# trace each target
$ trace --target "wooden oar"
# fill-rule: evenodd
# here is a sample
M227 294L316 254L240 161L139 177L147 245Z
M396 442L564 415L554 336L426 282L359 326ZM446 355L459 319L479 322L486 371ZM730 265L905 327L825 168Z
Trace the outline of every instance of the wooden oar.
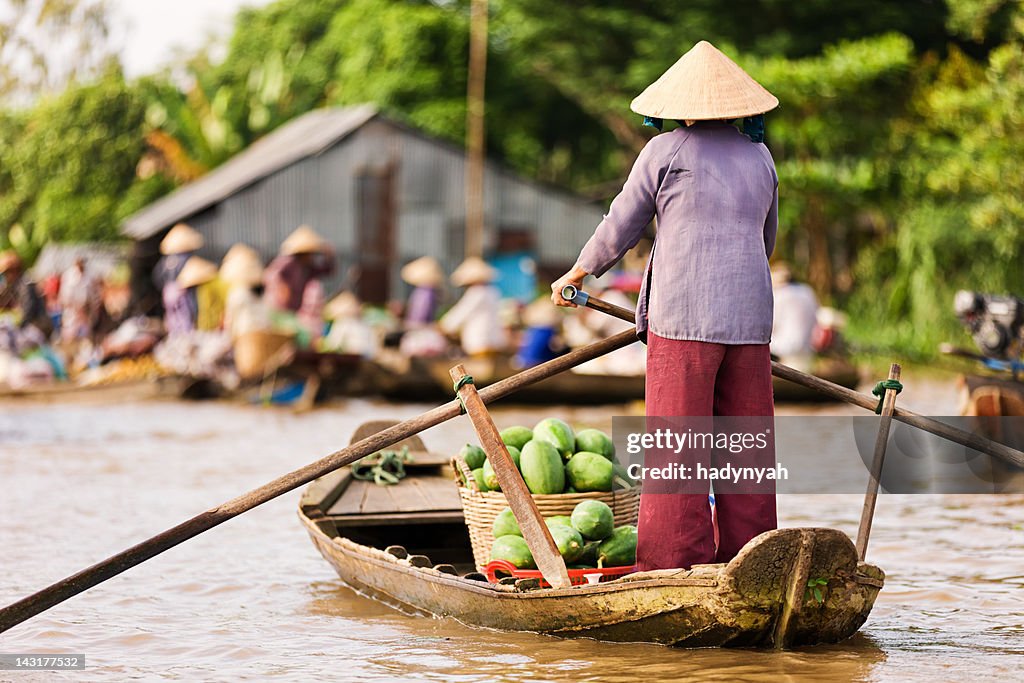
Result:
M864 562L873 520L888 441L898 390L891 388L887 388L884 394L879 427L876 437L876 443L860 522L856 539L856 547L859 560ZM901 374L901 366L895 363L891 365L888 380L898 382Z
M465 367L460 364L450 369L450 374L467 413L470 418L493 469L499 485L517 522L539 570L550 585L555 588L571 588L571 583L564 561L541 514L474 385L462 380L468 377Z
M894 418L904 423L1020 467L1024 467L1024 452L911 411L897 407L894 411ZM865 394L838 385L818 377L794 369L776 361L771 361L772 375L812 389L838 400L873 411L877 405L877 399ZM635 322L633 312L589 296L584 305L610 314L629 322ZM562 290L562 297L567 301L579 303L579 292L575 287L567 286Z
M198 515L176 526L57 582L0 610L0 633L187 540L192 538L259 505L310 482L319 477L409 437L460 415L461 404L454 400L371 436ZM638 341L634 332L629 330L576 350L484 388L478 393L485 404L509 395L521 388Z

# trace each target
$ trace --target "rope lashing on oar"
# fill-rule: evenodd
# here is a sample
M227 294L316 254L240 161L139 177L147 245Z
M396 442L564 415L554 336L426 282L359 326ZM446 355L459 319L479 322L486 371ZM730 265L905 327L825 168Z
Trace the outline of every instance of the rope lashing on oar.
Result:
M365 457L351 466L351 472L354 479L367 481L371 480L379 486L384 486L397 484L406 476L405 465L412 460L407 447L403 447L402 452L390 451L382 451Z
M883 407L885 392L888 390L895 390L897 394L901 393L903 386L901 382L897 380L887 379L877 383L872 390L872 394L880 398L874 412L880 415Z
M460 393L460 389L467 385L475 384L472 376L467 374L462 376L459 380L453 383L453 389L460 404L460 414L466 414L467 412L463 399Z

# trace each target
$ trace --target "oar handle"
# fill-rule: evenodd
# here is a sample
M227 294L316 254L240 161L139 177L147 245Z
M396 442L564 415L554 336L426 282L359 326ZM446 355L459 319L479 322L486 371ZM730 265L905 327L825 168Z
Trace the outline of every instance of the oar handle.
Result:
M569 302L582 306L594 309L630 323L635 323L635 315L633 311L610 303L596 297L592 296L573 285L567 285L563 287L561 294L563 299Z

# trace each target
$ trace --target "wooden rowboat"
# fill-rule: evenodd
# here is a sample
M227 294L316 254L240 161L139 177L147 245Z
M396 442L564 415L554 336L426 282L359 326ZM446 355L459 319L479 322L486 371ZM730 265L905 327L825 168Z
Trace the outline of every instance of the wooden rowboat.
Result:
M993 417L1017 417L1024 416L1024 381L989 376L967 375L960 378L959 384L964 395L962 414L966 416Z
M881 569L858 561L853 544L843 532L822 528L778 529L755 538L728 564L699 565L687 570L665 570L637 573L599 584L562 589L539 589L537 579L506 579L504 583L492 584L476 571L454 484L439 464L434 472L417 470L387 491L370 493L367 482L355 482L346 468L313 482L301 499L299 515L314 544L344 582L361 593L412 613L453 618L471 626L624 642L645 642L684 647L733 646L784 647L837 642L850 636L865 622L885 578ZM367 495L376 495L377 501L366 507ZM818 596L808 586L821 586Z

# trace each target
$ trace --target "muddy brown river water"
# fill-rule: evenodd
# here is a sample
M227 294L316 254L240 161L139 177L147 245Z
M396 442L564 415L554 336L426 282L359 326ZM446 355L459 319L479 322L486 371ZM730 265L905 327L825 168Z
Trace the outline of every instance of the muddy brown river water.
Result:
M1024 495L885 495L879 501L869 558L887 572L887 582L866 625L843 644L781 652L742 650L679 650L647 645L611 644L473 629L451 620L411 617L348 590L313 548L296 518L297 491L249 512L1 635L0 653L81 653L88 669L74 672L0 672L0 680L302 680L567 681L911 681L1022 680L1024 673ZM151 402L131 403L0 401L0 603L6 604L204 510L343 446L357 425L367 419L412 417L426 407L349 399L298 416L282 410L217 403ZM860 495L780 495L780 524L830 526L855 534L860 511ZM624 406L579 409L494 407L498 425L530 423L551 414L606 429ZM908 375L902 405L931 414L956 414L956 397L950 381L915 381ZM471 436L466 418L427 431L423 437L431 449L450 453ZM853 413L846 407L779 407L779 414Z

